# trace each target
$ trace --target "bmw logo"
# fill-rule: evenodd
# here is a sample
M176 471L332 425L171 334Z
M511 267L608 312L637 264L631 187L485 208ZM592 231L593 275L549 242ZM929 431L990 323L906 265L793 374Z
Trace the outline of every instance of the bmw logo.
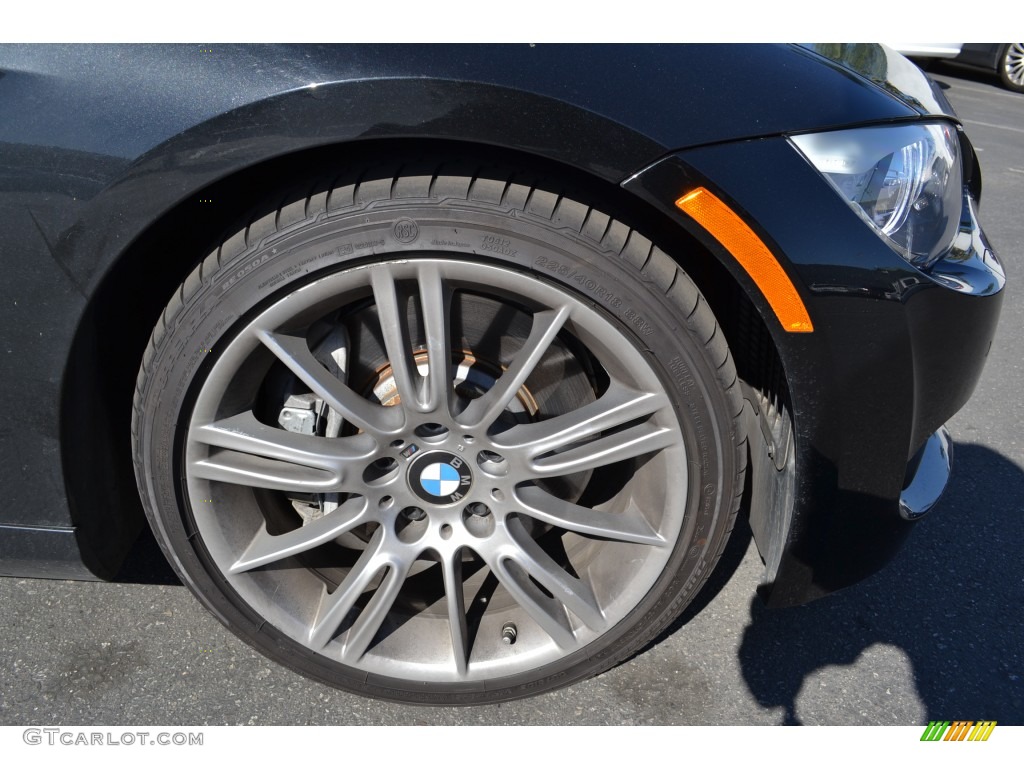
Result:
M447 452L436 451L426 453L418 457L409 468L408 477L410 487L418 497L431 504L440 505L454 504L461 500L472 486L472 475L464 459Z

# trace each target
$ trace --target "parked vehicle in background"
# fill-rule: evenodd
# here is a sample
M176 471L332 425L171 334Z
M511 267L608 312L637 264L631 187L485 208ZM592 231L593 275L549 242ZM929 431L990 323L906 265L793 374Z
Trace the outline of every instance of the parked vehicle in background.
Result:
M906 57L913 59L952 59L960 54L963 43L886 43L887 46L894 49Z
M1024 43L1007 43L973 44L963 44L960 52L952 61L996 71L1005 88L1018 92L1024 92Z
M948 43L942 44L892 43L891 47L918 63L923 69L928 69L932 60L943 60L983 68L996 73L1006 89L1024 93L1024 43Z

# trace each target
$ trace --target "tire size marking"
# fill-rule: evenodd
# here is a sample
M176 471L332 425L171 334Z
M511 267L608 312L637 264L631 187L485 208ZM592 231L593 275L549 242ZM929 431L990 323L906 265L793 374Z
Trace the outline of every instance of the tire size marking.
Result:
M575 282L611 307L617 309L622 306L622 300L595 280L577 272L569 266L543 256L538 256L534 263L535 267L545 269Z

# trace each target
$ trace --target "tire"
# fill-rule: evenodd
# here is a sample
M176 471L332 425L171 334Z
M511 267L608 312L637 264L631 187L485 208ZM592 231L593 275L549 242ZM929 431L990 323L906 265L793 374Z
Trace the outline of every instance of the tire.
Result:
M1001 81L1006 88L1018 92L1024 92L1024 43L1007 44L1001 49L998 59L998 70Z
M498 172L463 173L437 165L394 173L370 172L290 198L229 238L184 281L156 326L139 375L133 418L134 462L142 499L157 538L184 583L233 632L272 659L316 680L360 694L420 704L474 704L526 697L600 673L644 647L679 614L706 581L734 525L747 452L738 420L741 404L733 359L707 303L676 263L643 236L596 208Z

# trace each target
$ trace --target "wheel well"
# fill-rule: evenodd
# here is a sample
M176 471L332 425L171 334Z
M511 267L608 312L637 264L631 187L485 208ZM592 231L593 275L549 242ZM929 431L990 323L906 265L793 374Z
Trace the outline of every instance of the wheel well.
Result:
M61 441L69 504L84 562L98 577L113 578L145 522L135 483L130 436L132 402L138 369L152 330L169 299L195 266L229 235L265 213L279 208L290 190L305 196L311 183L326 176L324 169L403 165L428 158L453 158L471 170L485 165L519 169L542 185L547 178L575 198L596 203L605 211L644 232L686 270L707 299L729 343L741 378L772 397L785 398L785 375L769 331L749 297L721 263L679 225L619 187L577 169L528 154L507 149L432 140L374 140L302 151L246 168L196 192L153 223L119 254L89 302L73 342L62 393Z

